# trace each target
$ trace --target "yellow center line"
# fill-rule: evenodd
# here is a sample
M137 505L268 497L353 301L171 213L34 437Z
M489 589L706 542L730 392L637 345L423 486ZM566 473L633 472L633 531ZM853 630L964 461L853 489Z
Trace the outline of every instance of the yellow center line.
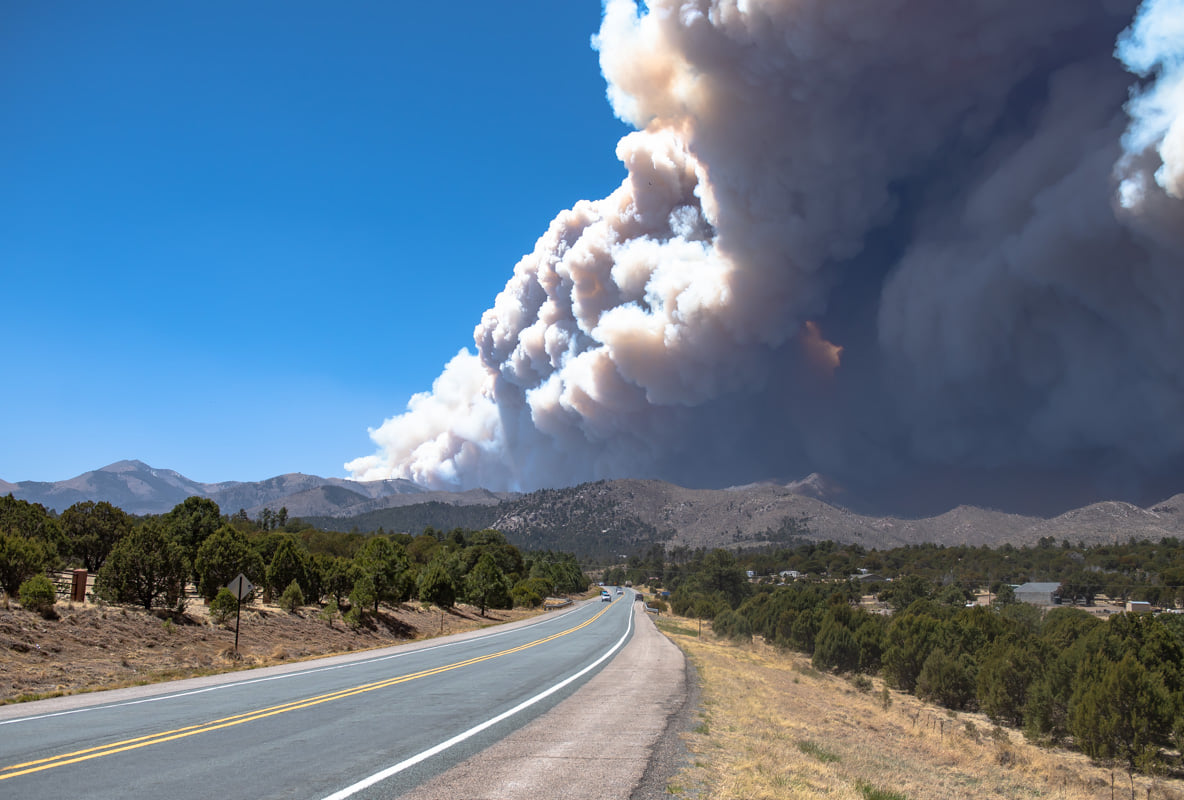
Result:
M63 766L217 730L361 694L458 669L516 653L547 643L585 628L607 612L607 607L583 623L555 634L508 649L413 673L251 711L199 724L129 739L0 768L0 781Z

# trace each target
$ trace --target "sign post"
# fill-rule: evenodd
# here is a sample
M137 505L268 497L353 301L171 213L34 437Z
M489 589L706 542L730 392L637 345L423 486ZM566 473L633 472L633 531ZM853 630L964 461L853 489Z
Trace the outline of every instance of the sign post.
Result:
M229 589L236 599L236 616L235 639L234 648L237 656L238 651L238 646L241 609L241 603L244 598L250 595L255 586L241 572L237 576L228 583L226 588Z

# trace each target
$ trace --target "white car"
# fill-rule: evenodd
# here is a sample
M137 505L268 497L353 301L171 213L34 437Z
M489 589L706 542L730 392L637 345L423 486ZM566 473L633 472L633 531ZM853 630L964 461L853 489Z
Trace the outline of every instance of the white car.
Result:
M601 591L601 602L611 602L612 598L611 594L606 590Z

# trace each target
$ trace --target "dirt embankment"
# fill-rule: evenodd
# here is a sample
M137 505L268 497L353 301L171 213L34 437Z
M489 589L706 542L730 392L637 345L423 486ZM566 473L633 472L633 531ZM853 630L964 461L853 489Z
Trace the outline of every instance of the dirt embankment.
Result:
M228 627L211 625L203 603L194 601L184 615L160 616L140 609L77 603L57 603L57 619L46 619L12 603L0 608L0 703L166 680L384 646L511 621L537 612L526 610L490 610L482 617L474 607L460 606L448 610L409 604L382 608L382 612L358 630L347 627L338 614L330 623L317 608L306 608L290 614L274 607L256 605L243 609L237 657L233 620Z

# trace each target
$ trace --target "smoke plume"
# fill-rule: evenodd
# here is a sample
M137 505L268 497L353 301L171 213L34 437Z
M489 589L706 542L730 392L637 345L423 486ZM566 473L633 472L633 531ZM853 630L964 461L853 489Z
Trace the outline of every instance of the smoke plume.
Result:
M628 176L613 194L559 213L474 330L476 352L459 352L428 391L371 433L379 452L346 464L356 478L403 477L436 488L532 489L606 477L650 476L692 485L721 485L823 472L871 501L904 511L970 501L1031 510L1110 495L1142 500L1184 489L1184 198L1184 1L972 0L956 4L934 0L654 0L641 9L631 0L608 0L596 44L614 112L637 129L616 147Z

